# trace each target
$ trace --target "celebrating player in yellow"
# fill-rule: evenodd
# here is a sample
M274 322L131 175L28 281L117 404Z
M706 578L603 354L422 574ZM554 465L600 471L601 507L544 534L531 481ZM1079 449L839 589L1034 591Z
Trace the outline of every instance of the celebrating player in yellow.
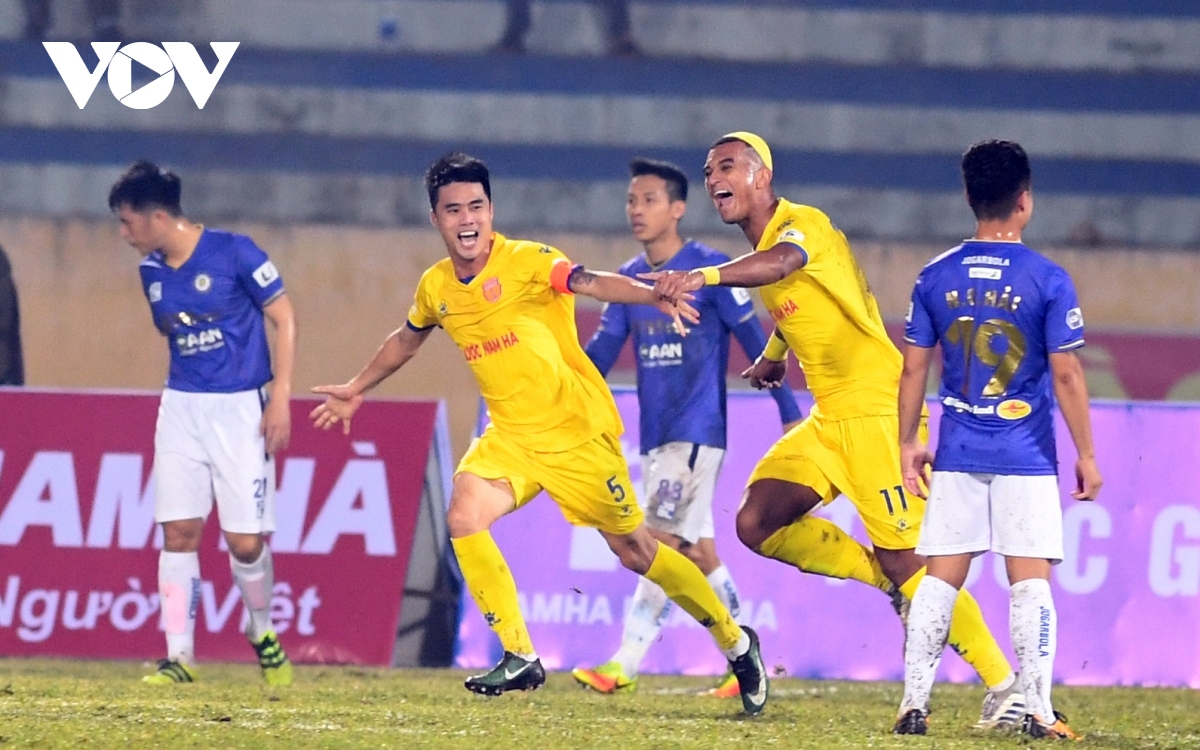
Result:
M609 302L653 305L676 318L697 319L685 293L666 303L646 284L621 275L590 271L571 263L559 250L536 242L508 239L492 231L493 210L488 170L482 161L456 152L435 162L424 177L431 204L431 221L443 238L449 255L423 273L406 323L388 337L369 364L347 384L314 388L328 398L311 413L316 427L327 428L341 421L348 432L350 419L362 403L363 394L410 360L434 327L442 327L463 352L476 377L493 422L470 447L456 470L448 516L451 540L468 589L506 653L494 670L466 679L467 689L485 695L538 688L546 679L520 611L515 581L489 530L494 521L525 504L544 488L570 523L597 528L624 566L661 586L670 597L711 632L738 679L745 712L759 714L768 698L768 682L755 632L737 625L694 563L655 539L644 525L618 438L624 429L609 388L580 345L574 319L575 292Z
M737 518L737 536L752 550L811 573L864 582L892 595L898 611L904 612L925 572L924 561L914 552L924 511L924 500L905 494L899 465L897 394L903 358L886 333L876 302L843 234L816 208L791 203L774 195L771 152L762 137L741 131L719 139L710 150L704 169L707 189L724 223L740 225L755 252L721 265L690 271L667 271L645 274L663 297L676 301L706 285L758 287L776 327L762 356L744 374L755 388L778 386L785 379L787 351L795 352L816 402L809 417L779 440L753 470ZM978 728L1012 726L1024 713L1024 699L1011 668L991 635L973 598L964 589L957 600L949 643L973 666L988 687ZM843 492L855 505L875 549L870 551L830 522L809 513Z

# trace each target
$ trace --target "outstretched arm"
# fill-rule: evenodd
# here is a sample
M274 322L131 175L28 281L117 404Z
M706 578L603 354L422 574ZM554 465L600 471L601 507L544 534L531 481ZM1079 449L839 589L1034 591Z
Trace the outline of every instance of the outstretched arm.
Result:
M326 385L313 388L312 392L327 395L326 401L311 412L310 417L317 428L327 429L342 420L344 433L349 434L351 418L362 403L364 394L395 372L414 356L433 328L417 330L406 323L387 338L367 365L350 381L341 385Z
M1095 500L1103 481L1096 463L1091 428L1088 393L1081 363L1074 352L1054 352L1048 355L1054 382L1055 396L1078 453L1076 468L1077 488L1072 494L1077 500Z
M570 269L565 281L566 286L571 292L588 296L604 302L651 305L674 318L678 330L682 333L686 330L682 324L682 319L694 323L699 322L699 313L687 302L694 298L689 294L682 294L670 301L663 299L654 288L636 280L619 274L588 270L582 266L575 266Z
M903 366L900 382L898 403L902 477L906 491L919 497L926 498L929 479L928 467L932 464L932 454L921 440L919 431L930 364L934 349L921 347L907 342L905 346Z
M662 271L639 274L640 278L655 281L655 291L664 298L674 300L684 293L693 292L704 286L759 287L780 281L806 265L807 257L804 251L796 245L788 243L780 243L763 252L753 252L718 266L688 271Z

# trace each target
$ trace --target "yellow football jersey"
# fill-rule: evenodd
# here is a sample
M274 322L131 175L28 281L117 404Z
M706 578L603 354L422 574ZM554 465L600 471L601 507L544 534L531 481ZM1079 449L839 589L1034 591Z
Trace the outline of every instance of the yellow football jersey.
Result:
M876 301L843 233L819 209L780 200L774 216L760 239L755 251L764 251L780 243L794 244L808 254L805 267L780 281L761 288L762 297L773 320L802 367L820 413L829 420L896 413L902 356L887 334Z
M624 429L609 388L580 345L574 317L574 295L564 291L569 261L559 250L540 243L509 239L494 233L490 255L483 270L466 284L456 277L449 257L428 268L420 280L407 321L417 330L440 325L462 351L474 373L496 429L520 447L539 452L560 452L580 445L603 433L618 437Z

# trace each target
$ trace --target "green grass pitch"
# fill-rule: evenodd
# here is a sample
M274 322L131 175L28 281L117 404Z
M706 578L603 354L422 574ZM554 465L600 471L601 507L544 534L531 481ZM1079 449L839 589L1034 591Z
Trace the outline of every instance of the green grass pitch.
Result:
M976 732L969 727L976 718L983 690L978 686L939 685L934 694L935 708L928 737L897 737L889 734L901 692L900 684L775 679L771 704L760 718L741 717L739 703L694 694L713 682L704 678L645 676L636 693L607 697L579 689L567 673L553 673L544 689L489 699L468 694L462 687L463 672L451 670L403 670L300 666L294 687L273 692L263 686L254 665L201 664L202 682L163 689L142 685L138 679L150 669L141 663L36 659L0 659L0 748L49 747L94 748L412 748L606 748L610 750L653 748L1020 748L1034 742L1016 735ZM1200 748L1200 692L1174 689L1058 687L1055 703L1086 738L1081 748Z

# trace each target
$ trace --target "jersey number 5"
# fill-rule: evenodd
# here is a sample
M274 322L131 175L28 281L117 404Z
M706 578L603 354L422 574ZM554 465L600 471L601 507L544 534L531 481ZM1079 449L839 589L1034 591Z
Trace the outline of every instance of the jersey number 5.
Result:
M949 343L963 346L964 376L962 390L964 396L970 396L970 375L972 355L985 365L995 368L981 395L985 397L998 397L1004 395L1026 352L1026 341L1020 330L1010 322L999 319L989 319L978 325L973 317L963 316L956 319L944 336ZM993 349L994 339L1002 335L1007 341L1007 347L1002 354Z

